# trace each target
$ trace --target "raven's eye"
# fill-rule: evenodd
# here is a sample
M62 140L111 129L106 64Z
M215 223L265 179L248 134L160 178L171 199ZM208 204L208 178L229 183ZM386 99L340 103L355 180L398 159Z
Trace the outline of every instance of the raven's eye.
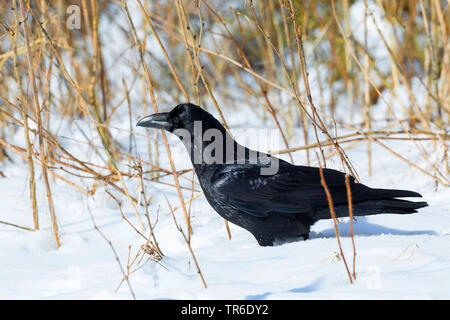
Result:
M179 123L181 121L179 117L177 116L175 116L173 120L175 123Z

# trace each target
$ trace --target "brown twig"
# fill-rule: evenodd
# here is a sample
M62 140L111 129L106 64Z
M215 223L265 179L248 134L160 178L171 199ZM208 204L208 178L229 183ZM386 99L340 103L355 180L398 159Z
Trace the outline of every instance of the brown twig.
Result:
M38 127L39 143L41 158L41 166L42 174L46 191L48 205L51 218L52 226L56 242L57 249L61 246L58 229L52 194L48 178L46 157L44 155L44 148L45 141L43 136L40 105L39 100L34 72L33 63L31 56L30 42L29 33L27 26L25 22L25 11L24 7L23 0L19 0L21 16L23 22L23 26L25 37L25 42L27 50L28 68L30 80L32 87L33 96L35 105L35 114Z
M166 200L170 209L175 225L177 229L182 235L188 247L194 262L203 284L206 289L207 287L207 286L202 273L199 266L196 258L191 246L190 240L186 235L183 230L178 224L173 210L166 196Z
M350 236L352 240L353 254L353 279L356 280L356 257L357 253L356 252L356 248L354 239L353 220L353 206L351 189L349 180L349 176L347 173L345 176L345 181L347 193L347 197L349 210L350 226Z
M104 234L100 229L95 222L94 218L90 209L88 205L88 211L95 230L100 234L100 235L110 247L120 268L123 277L126 281L133 299L136 300L136 297L131 285L129 278L127 274L124 270L116 250L112 243Z
M348 274L349 280L352 285L353 282L352 277L349 270L343 251L340 240L338 225L337 217L336 216L334 207L332 197L329 190L325 180L324 178L322 166L321 165L319 169L320 171L321 183L325 191L330 210L331 216L333 220L335 232L336 237L341 256L343 260L346 270Z

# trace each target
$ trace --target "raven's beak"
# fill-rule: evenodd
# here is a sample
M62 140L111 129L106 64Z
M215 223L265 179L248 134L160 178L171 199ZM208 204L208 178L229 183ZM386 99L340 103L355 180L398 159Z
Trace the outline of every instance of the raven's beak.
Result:
M170 131L172 129L172 125L169 119L169 113L157 113L145 117L139 120L136 125L137 126L153 128L161 129Z

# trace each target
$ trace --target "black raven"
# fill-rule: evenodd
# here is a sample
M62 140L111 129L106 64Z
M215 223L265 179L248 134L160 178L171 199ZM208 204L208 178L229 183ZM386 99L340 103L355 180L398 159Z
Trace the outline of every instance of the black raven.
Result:
M274 241L284 242L301 237L306 240L309 236L310 226L319 220L331 218L325 190L321 183L319 168L293 165L273 156L251 150L235 142L218 120L201 108L192 104L180 104L168 113L158 113L142 118L136 126L164 129L177 135L182 141L189 152L196 173L208 202L223 218L251 232L261 246L272 246ZM357 182L350 176L350 184L354 215L361 216L385 213L406 214L415 213L418 208L426 207L428 203L394 199L400 197L422 197L417 193L412 191L388 189L373 189ZM347 190L344 173L330 169L323 169L324 178L332 197L337 217L348 217L348 207Z

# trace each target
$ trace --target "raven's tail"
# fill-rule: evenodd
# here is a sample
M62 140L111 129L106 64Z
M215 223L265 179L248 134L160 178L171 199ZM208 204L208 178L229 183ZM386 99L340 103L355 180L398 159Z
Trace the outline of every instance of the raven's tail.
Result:
M417 209L422 208L429 205L425 202L415 202L406 200L394 199L390 199L386 200L372 200L354 204L353 206L354 216L361 216L377 214L385 213L388 214L409 214L418 212Z
M369 193L371 197L378 199L391 199L395 198L412 197L422 197L422 195L416 192L407 190L389 189L375 189L371 188Z
M394 198L407 197L421 197L421 194L415 192L406 190L384 189L371 189L369 193L370 200L353 203L353 216L361 216L381 214L410 214L418 212L417 209L429 206L427 202L418 202L396 199ZM335 211L337 217L349 217L349 210L347 205L343 206L338 206Z

